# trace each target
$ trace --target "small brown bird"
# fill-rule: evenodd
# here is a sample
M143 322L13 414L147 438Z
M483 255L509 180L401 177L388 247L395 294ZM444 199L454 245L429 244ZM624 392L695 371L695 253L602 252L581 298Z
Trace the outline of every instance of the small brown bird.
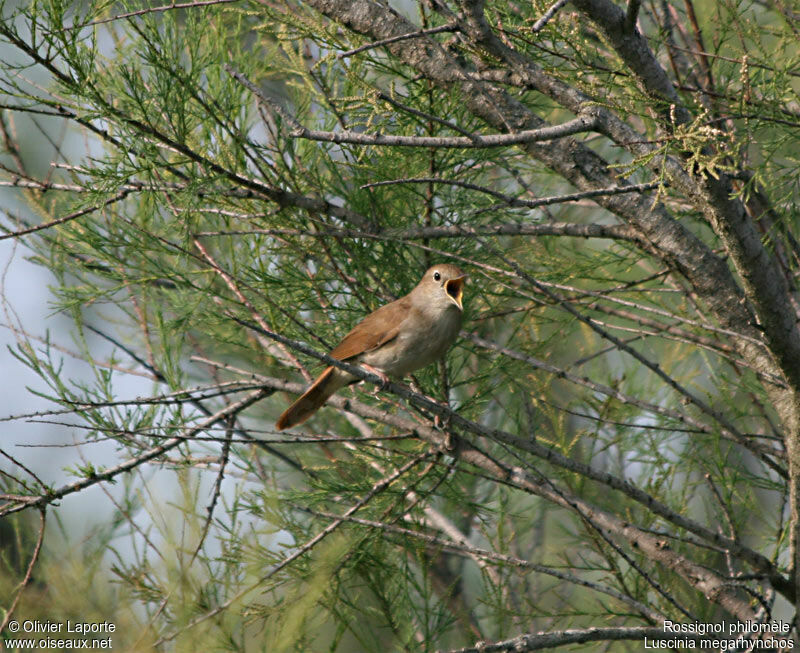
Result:
M456 266L449 264L439 264L428 269L418 284L409 294L376 310L358 323L330 353L333 358L360 365L386 381L388 376L402 377L433 362L444 355L458 335L463 313L462 297L466 275ZM330 396L343 387L361 380L339 368L329 366L313 383L277 420L276 429L282 430L302 423L321 407Z

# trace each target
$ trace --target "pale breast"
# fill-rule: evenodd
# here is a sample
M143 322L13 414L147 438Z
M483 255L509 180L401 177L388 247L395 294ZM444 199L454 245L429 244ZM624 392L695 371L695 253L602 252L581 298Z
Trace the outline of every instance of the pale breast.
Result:
M442 357L457 338L462 320L462 312L453 306L441 311L421 311L412 309L401 324L399 332L396 338L375 350L362 354L358 357L360 361L379 369L388 375L399 378L421 368Z

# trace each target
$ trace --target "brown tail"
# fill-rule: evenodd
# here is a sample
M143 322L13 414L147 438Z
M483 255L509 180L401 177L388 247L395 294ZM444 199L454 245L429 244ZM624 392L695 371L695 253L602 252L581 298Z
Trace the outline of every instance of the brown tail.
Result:
M290 406L284 411L278 419L275 426L278 431L300 424L305 421L324 404L326 400L347 383L342 374L335 374L335 367L328 367L303 394Z

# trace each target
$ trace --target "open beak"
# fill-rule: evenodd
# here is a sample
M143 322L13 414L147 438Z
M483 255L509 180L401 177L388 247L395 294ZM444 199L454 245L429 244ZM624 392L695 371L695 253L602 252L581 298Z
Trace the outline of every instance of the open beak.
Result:
M457 305L463 311L462 299L463 295L463 287L468 276L464 275L463 276L448 280L445 284L445 290L448 295Z

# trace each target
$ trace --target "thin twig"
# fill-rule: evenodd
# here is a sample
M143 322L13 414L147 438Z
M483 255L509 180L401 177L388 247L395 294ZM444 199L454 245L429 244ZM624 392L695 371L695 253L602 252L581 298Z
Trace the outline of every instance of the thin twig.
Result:
M16 238L60 225L94 212L124 199L130 192L129 190L123 190L101 204L88 207L57 219L20 230L12 232L8 232L0 236L0 241L5 239Z
M414 107L405 104L396 99L396 90L393 96L382 91L376 91L376 97L386 102L392 106L402 111L410 114L429 122L434 122L461 134L465 136L470 136L471 132L463 128L458 124L431 113L426 112Z
M491 551L471 545L462 538L457 541L449 538L445 538L392 524L356 517L348 517L347 521L387 532L421 540L427 544L443 548L450 553L471 558L478 558L498 564L518 567L549 575L563 581L582 586L613 597L621 602L629 604L637 609L649 614L656 620L660 617L646 606L611 588L547 566L531 562L520 558ZM338 519L342 516L330 513L317 511L306 508L299 508L305 512L325 519Z
M769 574L771 582L783 592L789 592L789 585L768 559L737 541L732 540L676 512L630 482L568 457L553 449L528 438L522 438L505 431L490 428L466 419L446 405L435 402L425 396L412 391L404 385L390 382L384 389L405 399L418 406L435 414L454 427L525 451L562 468L594 480L620 492L677 526L683 528L716 545L730 550L756 568ZM426 439L438 445L443 444L444 436L441 432L388 413L383 409L375 409L341 397L335 396L328 400L332 405L370 417L404 430L413 430ZM312 348L276 333L269 332L264 335L333 366L341 368L356 377L374 384L383 384L382 380L357 365L352 365L316 351ZM271 389L297 392L302 390L301 386L270 378L262 378L263 386ZM250 328L258 329L258 325L250 324ZM231 315L235 321L242 321ZM475 335L473 339L482 340Z
M540 198L529 200L511 196L480 185L453 179L434 177L414 177L373 182L362 185L361 189L409 183L437 183L455 186L488 194L511 206L530 208L597 197L649 191L669 186L662 182L653 182L640 184L615 186L568 194Z
M96 20L85 23L68 26L56 31L49 33L54 33L74 30L138 16L150 13L163 12L171 10L183 9L236 2L239 0L197 0L193 2L179 3L174 3L130 12L113 16L109 18Z
M523 270L521 266L483 239L482 243L513 269L518 276L551 300L556 305L560 306L571 315L586 325L599 336L607 340L620 350L626 353L647 368L677 393L715 421L722 427L721 431L757 456L764 463L783 478L787 478L787 472L778 461L783 457L781 452L767 450L762 446L750 441L726 416L663 370L659 364L654 362L604 329L593 319L585 315L559 294L551 290Z
M534 34L540 31L552 18L569 0L558 0L554 4L550 6L542 16L533 25L530 30Z
M454 24L447 24L438 27L421 30L369 43L364 45L338 54L337 58L342 59L364 51L401 41L439 33L456 31L458 27Z
M220 276L228 287L236 296L239 301L249 310L252 317L265 332L269 332L271 329L260 313L243 293L231 275L226 272L214 259L198 239L194 237L193 241L195 246L200 252L202 256L210 265L215 272ZM282 351L286 356L297 368L302 370L310 382L310 377L291 352L291 351L282 346Z
M152 373L159 382L166 383L166 378L163 372L155 367L154 363L146 361L136 354L133 350L109 335L90 325L85 325L85 327L123 350L133 359ZM265 443L256 439L252 442L260 448L299 471L304 472L314 478L316 473L305 468L298 462ZM199 397L193 397L191 403L206 416L212 416L212 411L200 400L210 398L209 393ZM205 390L201 387L194 388L191 392L205 392L213 388L220 389L235 386L237 381L230 384L222 384L218 383L210 386ZM238 427L234 431L244 440L250 439L245 429ZM240 390L249 390L248 384L239 382ZM180 396L182 392L170 393ZM249 377L254 378L254 374L250 373ZM219 392L218 395L224 395L224 392Z
M210 504L206 509L207 513L202 532L199 538L198 544L191 559L193 563L202 548L210 528L213 517L214 509L221 495L222 483L224 479L226 467L229 459L229 453L235 427L235 415L229 416L221 452L218 459L219 467L215 481Z
M4 631L16 608L20 600L25 587L30 583L35 565L39 558L44 538L46 519L46 508L40 505L40 526L36 544L24 577L19 586L19 589L9 607L5 612L4 618L0 624L0 632Z

